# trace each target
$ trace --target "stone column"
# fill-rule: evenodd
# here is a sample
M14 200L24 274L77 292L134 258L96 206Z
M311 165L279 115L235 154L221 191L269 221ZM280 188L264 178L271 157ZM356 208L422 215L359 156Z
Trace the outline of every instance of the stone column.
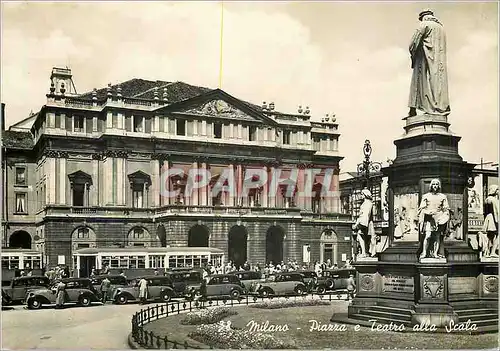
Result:
M305 176L304 167L301 163L298 167L297 189L297 199L296 204L298 208L304 208L306 192L305 194Z
M237 206L242 205L240 206L246 205L246 201L244 201L243 194L243 167L241 163L237 165L236 176L236 180L237 190L236 188L237 199L235 205Z
M47 164L48 171L46 173L48 179L47 196L48 200L48 204L56 204L57 200L55 196L56 190L56 179L57 175L56 170L56 158L52 157L48 157L46 162Z
M269 188L269 207L273 208L277 206L277 193L279 190L279 186L278 184L278 189ZM270 179L272 180L275 175L275 167L273 166L272 165L269 169L269 174L268 179Z
M208 199L207 201L208 195L208 191L209 187L208 185L199 189L199 195L200 201L199 199L199 204L203 206L207 206L208 204ZM201 164L201 168L204 176L206 175L207 166L206 162L202 162ZM201 180L204 181L208 181L205 179Z
M226 200L224 203L227 207L227 205L232 206L236 206L236 201L237 197L231 196L231 195L228 191L225 195ZM232 175L233 173L233 181L234 179L234 171L235 173L234 165L232 162L229 166L229 171ZM227 181L230 182L230 180Z
M310 178L315 176L312 174L311 169L306 166L304 166L304 190L306 194L304 198L304 209L310 211L312 208L312 187L314 183L314 178Z
M152 195L151 202L151 206L154 207L158 207L160 202L160 188L159 184L160 180L160 166L159 161L158 159L154 159L150 161L151 177L151 197Z
M103 191L100 189L99 168L99 162L98 155L94 155L93 157L92 164L92 171L93 189L91 199L91 205L94 206L99 206L100 204L99 197L100 191Z
M190 196L190 200L188 204L192 206L198 206L199 204L199 197L198 190L200 189L192 189ZM192 169L195 169L195 171L198 167L198 163L196 160L192 165ZM191 176L190 173L189 176ZM194 181L193 179L192 181ZM189 182L189 179L188 180Z
M59 199L58 203L62 204L66 204L66 187L67 183L66 178L67 180L66 169L66 157L62 157L58 159L59 165L59 175L55 175L60 177L59 178Z
M263 169L266 173L268 179L267 179L265 184L263 185L261 197L262 205L264 207L268 207L269 203L269 186L270 182L269 175L269 168L266 166L264 166Z

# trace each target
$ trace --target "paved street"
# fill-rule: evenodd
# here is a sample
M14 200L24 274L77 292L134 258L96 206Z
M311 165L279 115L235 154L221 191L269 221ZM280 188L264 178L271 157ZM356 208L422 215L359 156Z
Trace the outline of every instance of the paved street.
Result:
M57 310L50 308L34 311L24 309L23 306L16 306L14 310L2 311L2 349L128 349L127 336L131 329L131 318L134 312L141 309L141 305L131 304L126 306L108 305L104 306L96 305L88 308L74 307Z

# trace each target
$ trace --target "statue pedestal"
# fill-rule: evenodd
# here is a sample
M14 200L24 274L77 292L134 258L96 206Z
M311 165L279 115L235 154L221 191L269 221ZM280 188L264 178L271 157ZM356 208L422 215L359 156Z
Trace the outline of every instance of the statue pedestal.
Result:
M352 264L357 270L357 294L348 310L348 317L352 322L375 320L379 323L394 323L409 326L424 323L433 324L438 328L449 326L450 322L465 323L469 319L480 328L498 328L498 262L480 261L478 252L466 243L468 219L466 181L474 165L466 163L458 153L458 143L461 137L451 134L446 116L435 116L423 115L406 118L405 135L396 141L397 156L392 165L382 170L388 176L389 224L389 247L379 254L379 260L374 262L359 260ZM459 240L442 239L439 254L445 258L421 258L423 237L415 224L418 219L417 211L423 195L429 191L430 181L435 178L441 179L441 193L446 195L451 210L456 214L459 208L463 214L463 232L452 236L465 239ZM396 239L393 234L398 225L398 233L405 233L403 237Z

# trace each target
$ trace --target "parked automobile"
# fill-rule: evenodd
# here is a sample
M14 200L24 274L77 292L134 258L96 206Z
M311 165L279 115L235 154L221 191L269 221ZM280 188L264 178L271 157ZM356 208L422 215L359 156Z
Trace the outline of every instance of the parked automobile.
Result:
M25 276L21 277L13 278L8 286L3 287L3 290L10 298L11 303L23 303L27 293L31 290L45 288L50 285L50 281L48 277L42 276Z
M221 297L226 297L228 296L234 299L238 299L241 295L246 293L245 285L241 282L237 276L233 274L219 274L215 275L212 275L205 278L207 280L206 289L206 298ZM186 292L187 297L192 298L201 297L201 293L199 288L194 288L190 287Z
M95 290L90 279L86 278L66 278L61 281L66 285L65 292L65 303L76 303L82 306L86 307L90 306L93 302L100 302L100 296L99 292ZM29 309L38 309L45 305L55 304L57 293L57 283L48 288L42 288L29 291L27 295L26 302Z
M304 277L301 273L286 272L284 273L278 273L274 275L269 276L264 282L256 283L252 290L255 293L262 297L267 297L271 295L277 295L275 296L286 295L302 295L307 292L307 288L304 282Z
M319 277L314 270L301 270L299 271L295 271L291 273L298 273L304 275L304 282L306 285L308 292L316 292L320 294L324 294L328 290L332 290L334 286L333 278L327 275L323 274Z
M135 279L135 283L131 286L118 287L114 291L112 297L113 301L119 304L125 304L130 301L135 301L139 299L139 284L142 278L148 280L148 301L161 300L164 302L170 301L175 295L175 293L172 281L169 276L145 276L143 277L139 277Z
M4 308L6 306L10 305L12 301L9 295L2 289L2 308Z
M252 285L256 283L266 281L263 277L262 272L250 271L238 271L234 272L229 273L235 275L236 275L244 285L246 290L250 292Z
M356 270L353 268L343 268L339 269L326 270L322 272L323 277L331 282L330 286L325 286L327 290L347 289L347 281L350 274L356 275Z
M164 274L171 279L175 293L175 297L183 297L186 289L195 288L199 288L203 279L203 274L201 270L178 270L174 271L169 271Z

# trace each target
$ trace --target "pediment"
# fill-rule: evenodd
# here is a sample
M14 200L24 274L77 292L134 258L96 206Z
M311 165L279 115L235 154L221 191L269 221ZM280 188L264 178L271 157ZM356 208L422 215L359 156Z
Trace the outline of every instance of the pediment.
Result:
M216 118L258 123L269 125L276 125L276 122L251 105L228 94L219 89L217 89L196 97L169 106L157 112L162 112L179 113L199 116L207 119L212 118Z
M88 174L80 170L77 171L68 175L69 181L73 184L87 184L92 185L92 177Z
M135 183L144 183L151 184L151 179L149 175L139 170L129 175L128 174L129 181Z

